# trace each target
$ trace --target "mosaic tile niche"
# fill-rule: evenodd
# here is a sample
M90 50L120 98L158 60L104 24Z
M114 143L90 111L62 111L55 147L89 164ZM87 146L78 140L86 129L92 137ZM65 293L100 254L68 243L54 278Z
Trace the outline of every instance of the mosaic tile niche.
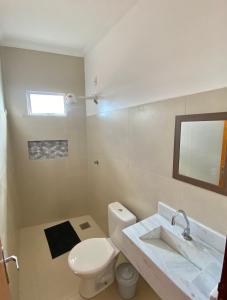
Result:
M59 159L63 158L68 157L68 140L44 140L42 141L28 141L28 149L29 159L32 160L40 160L55 159Z

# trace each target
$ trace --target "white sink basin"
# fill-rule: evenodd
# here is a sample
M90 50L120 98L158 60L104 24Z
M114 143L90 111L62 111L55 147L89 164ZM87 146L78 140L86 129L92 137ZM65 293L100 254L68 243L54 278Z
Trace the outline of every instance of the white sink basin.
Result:
M194 240L190 241L186 241L183 237L173 233L168 229L162 226L158 226L149 232L141 236L140 239L150 247L155 256L160 261L160 265L169 272L171 269L171 275L181 280L185 280L189 284L197 286L202 294L208 298L212 290L218 282L220 278L222 255L217 251L199 241Z
M149 232L141 236L140 239L144 242L150 245L153 249L153 251L157 251L157 254L166 257L174 259L174 260L184 262L189 267L190 263L194 272L199 272L207 268L210 264L214 265L215 263L220 264L220 260L222 257L220 253L201 242L193 239L192 241L187 241L181 236L175 234L166 228L162 226L158 226Z

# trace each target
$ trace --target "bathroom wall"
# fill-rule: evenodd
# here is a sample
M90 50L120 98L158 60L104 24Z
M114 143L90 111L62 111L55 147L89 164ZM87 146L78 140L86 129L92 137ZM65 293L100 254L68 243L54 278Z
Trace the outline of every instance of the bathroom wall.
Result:
M189 1L175 0L161 0L157 1L145 0L138 0L128 13L123 17L93 49L87 53L85 61L86 69L86 91L88 95L98 92L102 97L99 106L94 105L91 101L87 103L87 114L91 115L98 111L106 111L176 97L225 87L227 83L227 41L226 37L227 20L226 16L227 6L227 1L222 0L217 3L212 0L193 0ZM97 85L93 83L97 78Z
M9 123L12 134L12 150L15 157L16 176L20 201L21 226L28 226L81 215L87 213L86 180L86 157L85 102L81 101L74 105L67 105L67 117L28 116L26 90L71 93L78 95L84 95L84 63L83 58L74 57L35 51L4 47L2 47L2 62L4 77L5 100L8 113ZM67 157L59 159L29 160L27 141L37 141L38 140L68 140L69 153Z
M0 228L1 238L5 243L6 239L6 234L5 223L6 225L4 210L5 212L6 206L6 189L7 179L6 181L7 175L6 171L7 161L7 130L6 113L4 109L3 94L2 84L1 71L0 73L0 122L1 120L0 126L0 130L1 134L0 139L0 154L1 152L0 159L0 193L1 191L0 198L0 203L1 207L0 211L1 215L0 220Z
M0 236L1 240L4 250L6 256L13 255L18 255L18 231L19 227L18 204L17 190L16 189L14 172L13 161L10 144L10 135L7 129L7 116L3 99L3 93L1 71L1 58L0 60L0 134L0 201ZM12 298L14 300L18 299L18 273L14 264L7 265L10 282L10 287Z
M152 1L148 0L139 0L128 12L86 55L85 62L86 90L87 96L96 93L102 95L98 105L87 101L87 127L90 194L92 213L106 230L107 204L112 201L120 201L132 209L139 218L143 218L157 211L157 202L162 201L177 208L182 208L195 218L221 232L226 234L227 218L227 197L172 179L172 170L175 115L183 114L227 111L227 93L225 88L227 84L227 39L223 38L226 34L227 20L225 13L227 9L227 1L221 0L218 5L212 0L191 1L173 0ZM100 161L98 167L92 162L96 160Z
M92 214L103 229L107 230L107 204L113 201L120 201L130 209L141 219L146 217L156 212L159 200L177 209L182 208L191 216L221 233L226 234L227 222L227 197L174 179L172 177L175 119L176 115L227 111L227 88L151 103L124 109L101 113L87 118L88 160L88 169ZM99 161L99 165L94 164L95 159Z

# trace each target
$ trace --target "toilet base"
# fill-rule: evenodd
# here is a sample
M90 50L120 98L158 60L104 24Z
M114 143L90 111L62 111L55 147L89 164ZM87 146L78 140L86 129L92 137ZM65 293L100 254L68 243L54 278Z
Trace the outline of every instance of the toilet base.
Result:
M84 280L80 280L83 281L83 284L80 285L79 292L80 296L86 299L88 299L92 298L104 290L108 287L114 282L114 277L112 280L105 284L103 284L97 287L96 285L95 288L93 283L84 282ZM92 280L93 282L95 281L93 280Z
M92 278L81 278L79 289L80 296L86 299L89 299L95 296L101 292L113 283L115 276L115 268L116 258L115 258L106 269L101 272L100 274L96 274L96 276Z

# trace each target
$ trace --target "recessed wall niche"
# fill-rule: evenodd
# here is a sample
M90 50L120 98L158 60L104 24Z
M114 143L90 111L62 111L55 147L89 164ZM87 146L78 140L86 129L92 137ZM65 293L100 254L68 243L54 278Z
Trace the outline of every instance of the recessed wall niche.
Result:
M29 159L32 160L38 160L57 159L61 159L67 157L68 157L68 140L43 140L41 141L28 141L28 149Z

